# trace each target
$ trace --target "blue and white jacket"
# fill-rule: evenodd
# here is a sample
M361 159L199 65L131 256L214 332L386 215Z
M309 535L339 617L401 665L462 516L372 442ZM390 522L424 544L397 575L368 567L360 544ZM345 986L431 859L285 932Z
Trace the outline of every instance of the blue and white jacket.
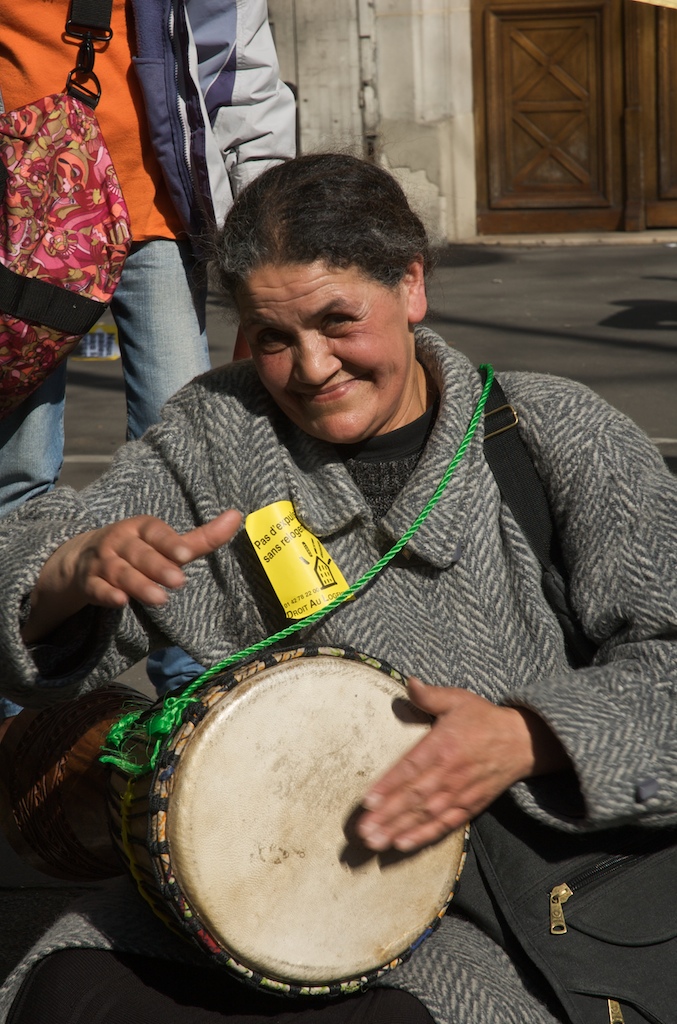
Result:
M240 189L270 165L295 155L295 102L291 90L280 81L278 63L268 20L266 0L132 0L138 44L134 64L144 95L153 146L167 182L170 195L187 231L198 240L223 220Z

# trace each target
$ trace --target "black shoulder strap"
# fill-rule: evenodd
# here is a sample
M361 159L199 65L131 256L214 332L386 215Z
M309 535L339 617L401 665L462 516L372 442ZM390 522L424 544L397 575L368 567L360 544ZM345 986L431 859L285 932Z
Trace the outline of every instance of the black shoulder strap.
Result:
M542 566L542 583L544 594L557 617L564 636L569 661L575 668L590 664L596 648L587 637L570 606L565 571L545 491L523 439L517 427L519 420L517 412L507 399L495 377L485 407L484 453L504 499Z
M93 38L109 38L112 7L112 0L71 0L70 8L66 31L71 32L73 28L78 28L96 32Z

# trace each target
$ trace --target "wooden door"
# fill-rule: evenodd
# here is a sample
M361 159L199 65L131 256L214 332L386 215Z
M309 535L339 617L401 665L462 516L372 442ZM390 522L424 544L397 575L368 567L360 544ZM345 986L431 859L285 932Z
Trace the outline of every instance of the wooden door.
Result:
M677 11L669 9L631 3L627 0L626 19L626 62L629 94L637 77L638 127L629 134L630 172L633 160L640 166L634 169L637 195L632 196L637 212L636 222L627 225L636 229L677 226ZM638 145L632 146L633 138L637 140Z
M677 12L623 0L473 0L473 37L478 163L478 232L487 233L632 230L677 224L677 63L668 56L677 53Z

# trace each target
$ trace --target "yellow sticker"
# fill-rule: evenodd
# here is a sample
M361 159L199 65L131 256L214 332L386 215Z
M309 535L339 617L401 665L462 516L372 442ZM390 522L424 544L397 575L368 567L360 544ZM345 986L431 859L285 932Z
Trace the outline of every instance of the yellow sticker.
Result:
M275 502L248 515L245 522L245 529L288 619L302 619L314 612L348 589L348 584L332 558L319 540L298 521L292 502L284 500Z

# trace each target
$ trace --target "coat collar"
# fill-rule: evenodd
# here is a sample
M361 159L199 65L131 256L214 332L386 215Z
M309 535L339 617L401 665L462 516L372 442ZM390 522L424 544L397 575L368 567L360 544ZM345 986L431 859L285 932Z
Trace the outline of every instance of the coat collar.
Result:
M380 525L391 544L403 535L430 499L461 443L482 389L480 376L470 362L427 328L419 327L416 331L417 357L427 370L440 393L440 407L435 425L414 473ZM371 513L362 495L331 446L316 440L285 420L281 428L282 454L289 492L298 516L310 531L322 538L346 529L353 523L371 524ZM478 476L473 470L482 455L482 429L481 425L438 502L407 546L406 551L437 568L446 568L458 560L463 541L470 527L470 513L477 498Z

